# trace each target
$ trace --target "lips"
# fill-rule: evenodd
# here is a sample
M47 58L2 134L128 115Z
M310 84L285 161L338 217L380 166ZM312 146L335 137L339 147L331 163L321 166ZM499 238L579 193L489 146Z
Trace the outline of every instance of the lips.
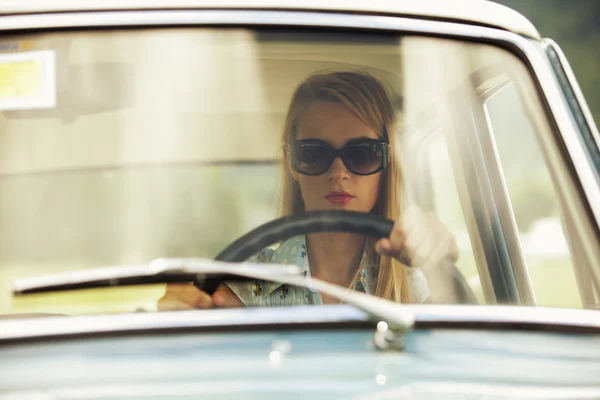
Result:
M352 200L355 197L350 194L344 191L336 191L330 193L323 197L333 204L337 204L341 205L346 204Z

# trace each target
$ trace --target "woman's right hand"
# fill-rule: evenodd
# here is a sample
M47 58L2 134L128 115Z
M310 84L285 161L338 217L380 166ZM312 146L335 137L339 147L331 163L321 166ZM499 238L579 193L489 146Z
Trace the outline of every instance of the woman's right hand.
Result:
M164 296L159 299L157 303L157 307L159 311L167 311L214 308L219 307L241 307L245 305L230 288L225 285L220 285L212 296L193 285L194 284L167 284Z

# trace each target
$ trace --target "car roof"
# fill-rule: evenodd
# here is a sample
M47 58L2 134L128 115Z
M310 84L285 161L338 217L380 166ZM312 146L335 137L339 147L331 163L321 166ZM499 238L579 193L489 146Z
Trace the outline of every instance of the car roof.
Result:
M229 9L274 10L323 11L333 11L414 17L459 22L503 29L531 38L540 39L540 35L532 23L519 13L507 7L490 1L481 0L368 0L233 0L105 0L101 2L88 0L9 0L0 5L0 14L16 14L113 10L202 9Z

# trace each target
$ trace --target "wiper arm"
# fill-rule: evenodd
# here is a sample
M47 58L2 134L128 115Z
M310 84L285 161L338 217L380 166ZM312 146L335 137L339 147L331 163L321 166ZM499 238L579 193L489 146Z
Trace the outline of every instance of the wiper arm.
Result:
M201 259L158 259L147 265L121 266L69 272L37 277L25 278L16 281L13 287L13 295L23 295L35 293L128 285L207 281L218 282L253 279L270 281L313 289L358 308L367 313L371 319L380 322L378 328L384 341L396 340L397 334L405 333L413 327L414 317L407 309L396 303L349 289L314 278L305 277L302 269L294 265L231 263Z
M226 263L194 258L195 259L157 259L148 264L136 265L127 265L65 272L61 273L18 279L13 285L13 295L17 296L37 293L131 285L200 282L217 282L243 280L254 277L254 273L287 274L299 274L303 271L298 267L293 265L241 264Z
M274 276L270 274L259 275L264 273L262 271L255 275L257 279L267 280L314 289L321 293L337 299L344 303L352 305L367 313L372 320L382 323L378 325L378 330L382 333L381 337L385 340L395 340L400 337L396 335L405 333L411 329L414 323L414 314L410 312L400 304L394 302L339 286L319 279L302 276L292 275L282 275Z

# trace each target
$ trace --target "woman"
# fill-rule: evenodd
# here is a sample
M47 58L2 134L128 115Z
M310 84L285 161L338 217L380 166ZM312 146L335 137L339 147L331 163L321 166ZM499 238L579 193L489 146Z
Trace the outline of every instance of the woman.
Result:
M295 264L305 268L310 276L403 303L427 301L429 290L423 273L417 268L408 269L404 265L416 267L436 264L445 260L456 262L458 253L454 238L434 215L425 213L414 207L399 213L399 195L402 189L402 175L393 153L395 112L384 86L375 78L367 74L352 72L338 72L311 76L296 88L289 107L283 134L283 216L318 210L350 210L377 214L396 221L389 237L377 241L357 234L326 232L292 238L282 243L276 250L266 249L249 261ZM169 285L158 305L160 310L202 308L218 306L316 304L338 302L333 299L307 289L265 282L224 284L211 296L190 285Z

